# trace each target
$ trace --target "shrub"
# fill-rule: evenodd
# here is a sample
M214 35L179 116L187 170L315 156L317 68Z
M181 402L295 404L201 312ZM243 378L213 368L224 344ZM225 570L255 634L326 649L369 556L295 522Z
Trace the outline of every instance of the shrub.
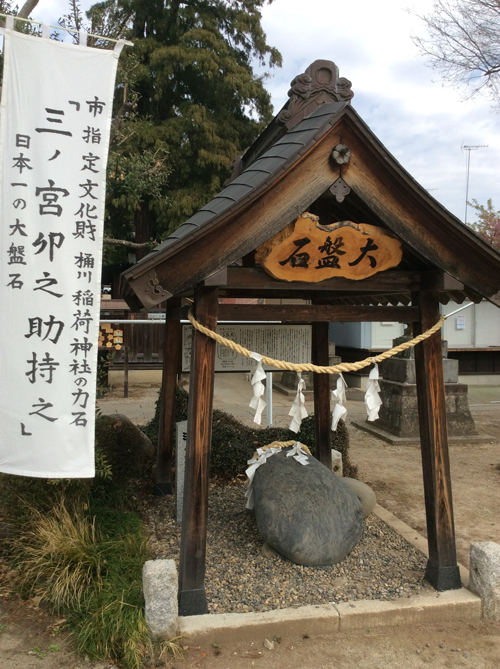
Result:
M229 479L243 473L247 467L247 462L252 456L256 449L275 441L288 441L292 439L298 440L308 446L314 456L315 450L315 438L314 417L310 416L303 421L300 432L297 434L285 428L272 428L256 429L244 425L235 418L226 413L219 410L214 410L212 425L211 475ZM358 468L351 464L349 457L349 435L347 427L344 422L340 420L336 432L331 433L332 447L342 453L344 475L356 478ZM187 419L188 399L188 393L178 386L176 390L176 407L175 418L176 422ZM153 442L158 436L161 396L157 400L155 415L151 422L142 429Z

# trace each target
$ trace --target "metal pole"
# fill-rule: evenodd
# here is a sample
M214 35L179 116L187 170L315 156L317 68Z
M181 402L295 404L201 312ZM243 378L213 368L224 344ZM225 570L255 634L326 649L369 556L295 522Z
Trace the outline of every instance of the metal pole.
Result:
M480 148L488 148L488 145L462 145L462 149L466 150L468 153L466 164L466 187L465 210L464 223L467 224L467 215L468 197L469 185L470 165L471 151L476 150Z
M129 375L128 377L129 367L128 347L126 344L124 347L124 398L128 398L128 385Z
M266 372L266 415L267 427L271 427L273 418L272 395L273 372Z
M466 164L466 189L465 208L465 212L464 221L466 225L467 223L467 218L468 196L469 184L470 166L471 148L466 149L468 152Z

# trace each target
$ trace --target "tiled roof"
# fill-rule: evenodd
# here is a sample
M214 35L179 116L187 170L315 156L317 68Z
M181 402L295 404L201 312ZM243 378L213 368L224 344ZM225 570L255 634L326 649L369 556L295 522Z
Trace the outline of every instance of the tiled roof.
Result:
M301 121L291 129L267 151L247 168L214 198L184 223L141 262L167 249L172 250L174 246L178 245L188 236L195 234L203 228L209 227L215 218L235 207L240 205L245 199L251 199L256 189L277 176L280 171L284 171L291 164L313 143L317 134L322 134L325 129L330 126L333 118L346 106L345 102L322 104L309 116Z

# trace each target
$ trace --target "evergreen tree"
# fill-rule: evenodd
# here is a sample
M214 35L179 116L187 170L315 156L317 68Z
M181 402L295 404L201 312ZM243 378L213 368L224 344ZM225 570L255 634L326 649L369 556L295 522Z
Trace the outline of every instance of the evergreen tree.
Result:
M147 0L109 0L92 7L87 14L92 33L132 39L135 46L124 55L115 102L115 118L108 184L108 226L113 236L130 236L130 230L120 230L133 211L137 243L168 235L220 190L229 174L234 157L248 147L272 117L270 97L263 85L264 76L255 76L251 63L273 66L282 64L279 52L268 45L261 24L261 6L273 0ZM77 2L72 2L73 19L66 17L73 25Z

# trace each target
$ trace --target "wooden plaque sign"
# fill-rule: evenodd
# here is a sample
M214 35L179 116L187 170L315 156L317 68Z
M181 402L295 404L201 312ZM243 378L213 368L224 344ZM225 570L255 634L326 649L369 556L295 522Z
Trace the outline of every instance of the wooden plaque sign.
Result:
M305 212L289 225L257 249L256 259L268 274L279 280L290 281L318 282L337 276L358 280L369 277L376 273L398 265L402 257L401 243L387 230L366 224L356 224L349 221L344 221L328 226L320 226L317 217Z

